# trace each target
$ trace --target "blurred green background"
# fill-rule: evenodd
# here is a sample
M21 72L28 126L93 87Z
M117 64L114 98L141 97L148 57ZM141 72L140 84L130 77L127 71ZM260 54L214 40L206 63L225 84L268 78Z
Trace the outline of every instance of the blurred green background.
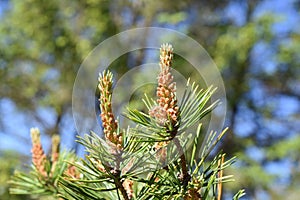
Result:
M0 153L0 199L31 199L26 196L9 196L7 181L15 168L20 168L30 162L30 145L29 128L35 126L42 128L44 148L49 149L50 136L58 132L62 138L62 148L81 150L74 140L76 133L72 116L71 103L72 89L76 74L82 61L94 47L107 38L125 30L138 27L153 26L170 28L184 33L193 38L207 50L217 65L221 73L226 87L228 106L226 125L230 127L230 132L222 142L220 148L230 155L238 155L238 160L228 173L234 173L236 182L225 184L223 199L227 199L241 187L245 188L247 195L242 199L298 199L300 194L300 63L300 0L267 0L263 1L253 0L200 1L196 0L179 1L175 0L156 1L134 0L60 0L0 0ZM145 52L121 57L118 62L123 64L121 68L117 68L120 75L128 70L129 66L135 66L144 62Z

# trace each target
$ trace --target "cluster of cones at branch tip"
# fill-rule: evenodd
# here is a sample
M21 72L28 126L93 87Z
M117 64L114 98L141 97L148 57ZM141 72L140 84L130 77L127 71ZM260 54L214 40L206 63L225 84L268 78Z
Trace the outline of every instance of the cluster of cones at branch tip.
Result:
M156 119L158 124L163 125L167 123L176 124L178 116L179 110L176 97L176 84L173 79L170 69L173 57L173 47L169 44L163 44L160 49L160 72L158 78L157 97L158 97L157 101L158 105L154 106L149 112L150 116ZM101 117L104 135L106 140L112 148L112 153L115 154L122 151L123 145L122 134L118 126L118 121L116 120L112 111L112 97L113 75L110 71L105 71L99 74L99 82L98 87L100 91L100 97L99 99L100 103ZM40 131L36 128L30 129L32 141L32 163L43 177L51 177L51 173L47 174L45 167L47 159L41 144L40 137ZM59 145L60 139L58 135L54 135L52 141L52 150L51 159L52 167L51 171L53 171L59 154ZM133 180L125 179L123 186L129 198L132 198L133 192L132 185L133 187ZM79 174L73 165L69 165L65 173L69 176L75 178L79 178ZM166 151L163 147L169 142L159 142L154 146L157 150L161 149L160 153L162 158L166 156ZM105 172L105 168L101 165L101 161L98 161L98 168Z
M224 162L224 155L221 151L210 163L207 168L203 167L209 154L224 134L226 129L216 137L216 133L212 132L205 147L206 149L200 157L200 161L196 160L201 124L199 124L193 144L192 154L187 159L185 155L186 150L178 137L181 133L185 133L184 128L192 126L213 109L216 103L205 107L215 89L198 90L198 85L187 83L185 95L179 107L176 95L176 85L171 70L173 55L173 47L169 44L163 44L160 49L160 72L157 78L156 99L143 101L148 109L148 113L128 109L128 118L139 125L145 132L146 140L140 134L133 135L140 130L138 125L132 132L121 129L113 113L112 108L113 75L108 69L99 74L98 87L100 94L99 100L104 139L92 132L84 137L79 137L78 142L85 146L87 152L86 159L79 159L74 152L60 152L59 147L60 139L58 135L52 136L52 149L51 154L48 158L41 145L39 129L33 127L30 131L32 140L32 172L28 174L16 171L11 181L12 186L10 192L16 194L50 195L57 199L76 199L80 200L91 199L123 199L127 200L134 199L182 199L186 200L199 199L212 199L221 200L222 183L230 180L231 176L223 177L223 169L231 165L234 158ZM168 164L161 165L153 171L143 171L143 158L148 148L155 151L153 158L156 164L166 163L168 153L171 148L167 146L172 142L176 146L176 151L180 157ZM234 199L238 199L245 194L242 189L235 195ZM125 152L131 152L140 159L132 158ZM152 137L150 133L158 133ZM144 174L140 179L139 174Z
M32 142L32 151L31 149L32 157L32 162L34 166L41 176L41 177L46 178L51 178L56 168L56 164L58 160L59 156L59 153L60 137L57 135L52 136L51 158L49 161L42 147L41 141L40 138L40 130L37 128L31 128L30 131ZM69 165L65 172L68 176L79 178L79 174L76 171L74 166L70 165ZM46 169L48 163L51 163L51 167L50 172Z

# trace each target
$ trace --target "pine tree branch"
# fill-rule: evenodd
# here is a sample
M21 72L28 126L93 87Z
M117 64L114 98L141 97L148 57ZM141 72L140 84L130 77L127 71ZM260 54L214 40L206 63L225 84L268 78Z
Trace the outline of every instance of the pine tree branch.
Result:
M71 153L59 153L58 140L53 140L51 160L48 159L42 148L38 131L33 129L33 162L31 174L15 173L11 183L10 193L19 194L51 195L58 198L83 200L84 199L122 199L127 200L134 199L182 199L186 200L199 199L222 199L222 184L233 180L231 175L224 176L222 172L234 162L234 158L224 161L224 154L218 153L212 161L206 159L225 133L227 129L219 134L212 131L203 141L204 145L200 150L201 154L200 161L196 158L198 151L201 123L199 124L189 160L185 157L186 150L185 146L190 139L189 134L185 141L181 141L177 136L182 134L205 116L216 106L217 102L207 105L215 89L210 87L205 90L199 90L197 83L188 84L182 99L181 106L177 105L176 84L170 71L173 55L173 49L171 45L165 43L161 48L160 62L161 72L158 77L157 101L149 99L146 95L145 104L149 111L149 115L135 109L129 109L128 118L140 125L134 129L129 127L126 131L121 128L113 114L111 100L112 96L113 76L111 72L105 71L99 75L100 104L101 116L105 140L95 133L79 138L78 144L82 144L86 149L86 159L78 160L76 156ZM244 191L240 190L233 198L236 200L244 195ZM174 159L170 157L177 153L181 154L178 161L177 157L175 162L169 163ZM168 149L168 145L173 141L175 145ZM161 170L159 163L163 163L165 170Z

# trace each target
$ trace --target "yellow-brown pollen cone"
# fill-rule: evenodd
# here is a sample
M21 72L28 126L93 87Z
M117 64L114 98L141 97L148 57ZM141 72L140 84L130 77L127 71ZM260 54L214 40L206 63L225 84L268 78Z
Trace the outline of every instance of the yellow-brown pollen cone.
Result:
M160 49L160 72L158 76L158 85L156 94L158 98L157 101L158 105L153 107L149 112L150 116L156 119L160 125L164 125L170 121L173 126L177 122L178 118L179 109L178 108L176 96L176 84L173 80L174 78L170 71L171 66L173 57L173 47L169 44L163 44Z
M112 96L112 88L113 80L112 82L113 77L112 73L108 71L103 71L105 72L99 74L99 82L98 87L100 91L100 99L99 97L100 104L100 108L101 112L100 116L101 118L104 131L104 134L107 140L114 144L120 149L122 148L122 133L118 133L118 124L117 120L115 120L112 110L112 106L111 102Z
M31 128L30 131L32 142L32 151L31 149L32 157L32 161L37 170L42 176L46 177L47 175L47 173L45 169L46 159L46 154L45 154L41 144L40 137L40 132L38 128Z

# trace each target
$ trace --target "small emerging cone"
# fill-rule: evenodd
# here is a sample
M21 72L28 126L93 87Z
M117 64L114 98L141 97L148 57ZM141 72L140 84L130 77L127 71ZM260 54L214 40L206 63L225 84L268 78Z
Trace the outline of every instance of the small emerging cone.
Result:
M200 182L197 180L193 180L193 182L196 186L193 188L189 188L186 195L185 194L184 200L194 200L198 199L201 200L200 189L201 189Z
M102 172L105 173L106 172L105 168L100 160L97 160L93 158L90 158L94 165L98 167L97 168Z
M52 175L54 171L58 160L59 154L60 137L59 135L55 135L53 136L52 137L52 145L51 160L52 164L51 169L51 175Z
M80 178L80 174L77 169L74 165L69 165L66 171L65 172L66 175L74 179L78 179Z
M133 181L128 179L127 179L123 182L122 186L123 184L124 189L125 189L129 199L132 199L133 197Z
M98 87L100 91L100 97L99 101L100 101L101 118L104 130L104 133L107 140L117 146L118 150L122 148L122 135L118 130L118 124L117 120L115 120L112 110L112 103L111 105L112 96L113 74L109 71L105 71L101 74L99 74L99 82Z
M163 165L167 164L164 162L166 162L167 154L167 146L169 142L168 141L164 141L162 142L156 142L154 145L154 149L157 151L156 154L157 159L161 162L162 166Z
M47 175L46 168L45 170L46 160L46 154L45 154L40 141L40 132L38 128L31 128L30 131L32 142L32 161L37 170L42 176L46 177Z
M201 196L198 192L196 188L192 188L188 190L188 194L186 196L185 194L184 200L201 200Z

